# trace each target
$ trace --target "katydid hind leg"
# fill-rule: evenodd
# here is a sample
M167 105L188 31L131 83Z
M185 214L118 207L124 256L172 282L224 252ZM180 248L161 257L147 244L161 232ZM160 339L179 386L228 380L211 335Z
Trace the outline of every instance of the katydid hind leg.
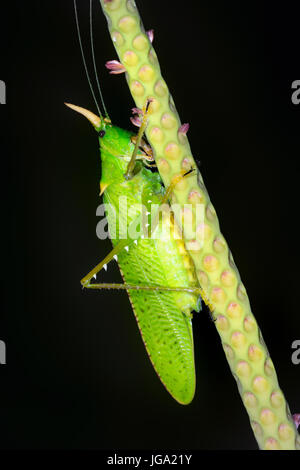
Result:
M210 311L214 321L213 312L213 307L207 302L204 299L205 296L201 287L194 286L186 287L177 287L154 285L137 285L122 283L124 284L116 283L91 283L89 282L82 286L91 289L100 290L104 289L125 290L138 290L142 291L145 290L155 292L166 292L164 291L173 292L185 292L193 294L199 296L204 300Z

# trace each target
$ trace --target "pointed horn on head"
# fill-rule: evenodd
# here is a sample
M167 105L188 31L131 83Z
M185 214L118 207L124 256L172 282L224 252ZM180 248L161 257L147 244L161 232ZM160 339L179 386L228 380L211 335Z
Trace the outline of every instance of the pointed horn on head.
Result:
M77 112L81 114L87 118L98 132L99 128L100 130L101 122L101 118L92 112L86 109L69 103L65 103L65 105Z

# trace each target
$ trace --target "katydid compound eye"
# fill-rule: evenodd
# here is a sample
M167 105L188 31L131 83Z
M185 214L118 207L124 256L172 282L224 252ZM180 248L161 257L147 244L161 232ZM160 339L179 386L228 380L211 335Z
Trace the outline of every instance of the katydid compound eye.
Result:
M99 135L100 138L103 138L104 137L106 132L104 131L106 130L100 130Z

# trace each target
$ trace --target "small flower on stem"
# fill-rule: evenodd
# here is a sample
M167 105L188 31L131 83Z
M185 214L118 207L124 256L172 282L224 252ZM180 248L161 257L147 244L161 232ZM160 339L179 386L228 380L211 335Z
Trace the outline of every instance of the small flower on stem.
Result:
M153 42L154 38L154 30L152 29L147 31L147 35L151 43Z
M296 428L298 428L300 424L300 414L294 414L293 417L294 423L295 421Z
M137 127L140 127L142 122L142 118L143 112L140 108L132 108L132 112L134 115L134 116L130 118L131 122Z
M133 125L137 126L135 127L140 127L141 125L141 119L137 116L133 116L135 117L130 117L130 119Z
M110 74L120 74L126 72L126 68L118 61L117 60L113 60L106 62L105 67L110 70Z
M181 125L178 130L178 134L182 135L186 135L188 131L190 126L189 123L185 123Z
M132 113L135 114L142 115L143 113L143 111L139 108L135 107L131 109Z

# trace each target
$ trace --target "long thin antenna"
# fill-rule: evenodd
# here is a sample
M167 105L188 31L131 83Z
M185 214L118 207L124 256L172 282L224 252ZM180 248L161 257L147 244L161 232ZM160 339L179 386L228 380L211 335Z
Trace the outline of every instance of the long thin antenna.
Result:
M93 30L93 25L92 6L92 0L90 0L90 37L91 43L92 57L94 69L96 80L98 90L101 100L101 101L106 117L109 118L107 110L105 104L103 96L98 78L98 74L96 64L94 49Z
M82 45L81 35L80 30L78 18L77 7L76 0L74 0L74 7L76 23L77 31L80 47L83 62L86 74L90 89L100 117L103 119L98 103L96 99L94 91L92 86L90 77L89 75L87 66Z

